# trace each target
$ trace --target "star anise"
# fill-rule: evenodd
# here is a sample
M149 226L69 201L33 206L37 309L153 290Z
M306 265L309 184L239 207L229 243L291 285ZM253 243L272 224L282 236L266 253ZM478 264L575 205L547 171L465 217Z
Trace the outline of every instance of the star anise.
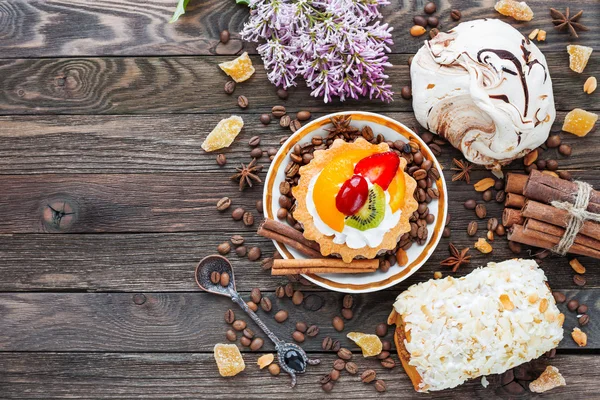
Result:
M448 249L452 255L441 262L440 265L445 266L452 267L452 272L456 272L461 265L465 265L471 262L471 256L467 254L471 248L465 248L459 251L451 242Z
M351 121L351 115L347 114L339 116L330 118L333 127L325 130L329 132L328 139L331 139L337 136L343 136L347 139L350 139L350 135L356 134L359 130L355 127L350 125Z
M452 177L452 181L464 180L468 183L470 183L470 173L473 167L469 162L465 160L461 160L453 159L453 163L456 165L450 169L457 172Z
M262 166L256 165L257 159L255 158L247 165L241 164L241 167L236 167L236 171L239 172L232 176L231 177L232 180L239 180L239 190L242 191L244 190L246 186L253 187L253 181L262 182L256 173L262 170Z
M590 30L586 26L582 24L577 22L582 15L584 10L580 10L576 15L570 16L570 12L568 6L564 14L553 8L550 8L550 12L553 19L552 21L555 26L555 28L561 31L568 29L571 35L577 38L578 37L577 30L586 31Z

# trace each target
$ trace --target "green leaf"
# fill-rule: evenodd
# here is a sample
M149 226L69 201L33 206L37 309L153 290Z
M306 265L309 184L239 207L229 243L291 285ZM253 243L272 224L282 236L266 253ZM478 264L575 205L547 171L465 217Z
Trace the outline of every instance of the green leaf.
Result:
M240 4L248 6L249 5L249 1L247 0L236 0L236 4Z
M189 4L189 0L179 0L178 3L177 7L169 23L173 23L177 21L181 15L185 14L185 7L186 9L188 2Z

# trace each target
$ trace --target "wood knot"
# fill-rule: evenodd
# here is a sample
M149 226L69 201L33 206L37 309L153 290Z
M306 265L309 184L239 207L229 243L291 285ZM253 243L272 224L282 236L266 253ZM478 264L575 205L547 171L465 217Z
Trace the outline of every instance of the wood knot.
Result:
M134 294L133 298L133 302L137 305L142 305L145 303L147 299L145 295L141 293L136 293L138 294Z
M321 309L323 307L324 303L324 299L319 295L314 294L310 294L304 298L303 306L306 310L313 311L317 311Z
M45 204L42 209L42 221L46 230L53 232L64 232L69 230L77 220L78 216L78 210L75 202L65 198L58 198L50 201Z

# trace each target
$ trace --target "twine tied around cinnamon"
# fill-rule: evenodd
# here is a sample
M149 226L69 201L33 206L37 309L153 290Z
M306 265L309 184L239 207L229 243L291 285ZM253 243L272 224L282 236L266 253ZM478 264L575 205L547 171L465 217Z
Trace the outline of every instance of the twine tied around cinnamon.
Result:
M576 193L574 193L574 203L556 201L552 201L550 204L555 207L569 212L569 219L567 223L566 230L558 244L551 250L561 255L565 255L570 249L583 225L586 220L600 222L600 214L589 212L587 210L588 204L593 190L592 186L585 182L579 181L574 181L578 188Z

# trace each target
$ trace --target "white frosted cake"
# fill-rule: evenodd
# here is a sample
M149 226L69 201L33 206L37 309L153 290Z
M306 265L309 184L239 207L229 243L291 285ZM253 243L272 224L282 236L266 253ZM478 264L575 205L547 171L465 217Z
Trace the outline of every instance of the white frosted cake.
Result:
M487 267L476 269L467 276L457 279L452 277L424 282L413 286L398 296L388 322L397 324L395 338L401 360L417 391L424 392L456 387L469 379L492 374L497 374L541 356L558 345L563 336L564 315L560 313L546 281L544 273L533 260L512 259L499 263L489 263Z

